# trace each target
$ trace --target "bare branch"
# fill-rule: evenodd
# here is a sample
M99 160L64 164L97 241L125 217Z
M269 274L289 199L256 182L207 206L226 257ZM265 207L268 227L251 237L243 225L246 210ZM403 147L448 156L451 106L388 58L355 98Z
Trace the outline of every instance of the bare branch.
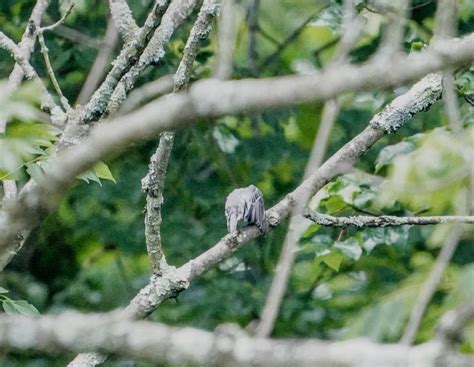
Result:
M23 56L26 60L29 60L32 52L33 53L36 36L35 30L40 27L42 18L48 7L50 3L50 0L38 0L33 10L29 20L28 25L26 29L18 46L22 52ZM17 88L20 84L23 78L24 73L21 67L17 63L9 77L8 87L11 92Z
M0 32L0 48L3 48L9 52L13 57L18 65L22 68L23 72L28 79L34 80L37 82L42 94L42 108L50 112L53 125L62 126L66 120L66 116L59 106L57 106L38 75L29 62L24 56L18 46L10 39L4 33Z
M126 113L131 111L139 107L146 102L149 102L150 100L172 92L174 85L174 80L173 75L166 75L151 82L145 84L133 90L128 97L120 107L120 113Z
M285 237L281 254L276 267L275 272L256 331L256 336L261 337L267 337L271 334L286 292L297 249L297 244L300 237L295 228L297 219L303 207L305 207L310 199L309 192L306 196L302 197L300 202L295 204L291 217L288 231ZM336 98L325 102L322 113L320 124L304 173L304 179L313 174L319 167L323 161L330 135L332 129L339 113L340 108ZM343 6L343 18L341 42L335 52L334 60L332 65L341 64L345 61L348 53L351 49L358 38L361 28L361 22L356 16L352 0L345 0Z
M47 71L53 86L59 98L64 110L68 112L71 108L67 98L63 94L58 82L55 76L50 60L47 46L46 46L43 34L43 29L39 29L37 33L41 51L44 59ZM70 9L72 9L72 5L71 7Z
M165 54L165 46L168 42L176 29L182 24L192 11L198 2L198 0L177 0L172 2L163 17L160 26L157 28L140 58L139 62L131 68L123 77L115 88L106 108L107 115L112 115L119 109L127 94L133 87L138 78L148 65L155 64L162 60Z
M126 357L158 364L188 365L277 366L336 366L340 367L375 366L393 367L397 366L414 367L435 365L440 367L457 366L471 366L474 361L472 356L446 350L438 340L413 347L396 344L378 344L366 339L328 342L315 339L275 339L251 338L236 325L223 325L217 328L215 333L189 327L173 327L157 323L124 319L120 313L86 315L75 313L66 313L61 315L35 317L0 315L0 348L22 352L30 351L57 353L80 352L86 350L96 350L120 357ZM82 367L95 365L82 363Z
M126 44L133 40L140 31L140 29L137 25L134 19L131 11L128 5L126 0L109 0L110 11L116 27L118 31Z
M407 14L408 6L408 0L401 0L394 2L392 2L390 6L394 8L388 10L387 14L389 21L383 36L382 45L379 50L379 54L383 57L391 57L392 54L399 51L400 49L403 37Z
M98 120L104 113L111 97L121 78L136 64L141 64L140 59L148 44L151 36L162 20L162 16L168 8L169 0L156 0L154 5L134 42L127 45L123 48L119 55L113 63L112 69L107 75L105 80L100 87L94 94L85 108L83 121L87 123Z
M95 60L82 87L76 102L77 104L84 105L97 88L103 78L106 67L109 63L112 53L118 42L119 38L117 30L114 25L111 17L109 17L105 33Z
M400 340L400 343L406 345L411 345L414 341L424 314L432 298L438 287L446 268L448 265L454 253L461 238L463 231L462 227L456 226L452 231L446 242L443 246L429 275L422 287L416 303L412 310L407 326Z
M67 18L71 13L73 9L75 4L73 2L68 8L62 17L55 23L49 26L45 26L38 29L38 32L42 32L51 31L55 29L59 26L63 24Z
M251 0L248 9L247 13L248 31L248 65L250 70L255 74L257 70L256 59L257 61L257 50L256 37L258 26L258 18L260 6L260 0Z
M166 263L162 248L160 229L162 220L161 211L163 200L163 191L168 164L173 144L174 136L173 132L165 132L161 134L159 144L156 151L151 158L147 175L142 179L142 188L146 195L145 222L145 237L148 255L151 263L153 273L159 274L163 263Z
M275 274L268 292L264 307L261 314L260 321L255 332L257 337L266 337L270 336L279 312L287 287L297 250L298 234L295 229L295 220L301 208L295 204L293 215L291 217L288 231L285 237L280 257L275 270ZM307 178L317 170L323 161L330 133L339 112L339 106L336 100L333 99L326 102L323 109L320 126L304 172L304 178ZM300 206L306 206L310 198L309 193L301 200Z
M225 80L230 78L232 74L234 53L237 33L237 21L235 0L223 0L221 15L218 18L218 24L217 28L218 32L218 47L216 69L215 67L214 77Z
M423 216L405 217L382 215L384 216L359 216L337 217L324 214L308 209L307 210L304 216L319 225L333 227L347 227L352 226L361 228L364 227L382 227L408 225L432 225L444 223L467 223L474 224L474 216Z
M322 9L320 8L312 14L302 22L300 26L299 26L284 40L280 43L276 50L265 58L259 67L261 69L263 69L274 62L281 54L292 42L296 40L305 28L314 18Z
M457 94L452 69L443 71L443 85L444 89L443 98L447 117L452 131L458 134L462 131L461 117L457 100ZM440 0L437 5L437 10L435 22L435 34L442 39L445 39L453 36L456 32L457 11L456 2L451 0Z

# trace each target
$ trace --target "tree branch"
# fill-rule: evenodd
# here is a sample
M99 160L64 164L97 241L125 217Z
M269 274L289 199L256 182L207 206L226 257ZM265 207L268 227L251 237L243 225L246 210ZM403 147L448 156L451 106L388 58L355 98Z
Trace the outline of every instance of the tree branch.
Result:
M120 113L126 113L131 111L139 107L146 102L148 102L152 99L156 98L169 93L173 91L174 84L174 80L173 75L166 75L151 82L145 84L135 89L130 93L128 97L120 107Z
M125 74L117 85L110 98L104 110L109 115L114 114L120 107L122 103L126 98L127 94L134 86L138 78L148 65L152 64L156 64L162 60L165 54L165 46L168 42L176 29L180 26L192 11L198 2L198 0L177 0L172 2L163 17L160 25L155 31L146 48L143 52L138 62ZM92 104L91 109L96 108ZM96 107L102 108L101 105Z
M163 16L169 5L169 0L156 0L152 9L147 17L144 25L138 33L134 42L125 45L118 57L114 60L112 69L107 75L105 80L93 95L90 101L85 107L83 122L88 123L98 120L104 113L111 97L121 78L134 66L139 63L142 55L145 51L155 30L162 20Z
M109 17L105 33L98 52L93 64L77 98L77 104L84 105L94 92L103 78L106 66L109 64L110 58L118 42L119 38L117 30L114 25L111 17Z
M158 364L188 365L277 366L336 366L340 367L359 366L433 366L471 366L474 361L474 357L445 349L441 341L433 341L414 347L392 344L378 344L366 339L328 342L315 339L273 339L251 338L235 325L223 325L218 327L214 333L189 327L173 327L157 323L124 319L120 313L83 315L76 313L66 313L58 316L49 316L33 317L0 315L0 348L22 352L33 351L48 353L62 353L92 350L103 352L120 357L126 357Z
M437 289L441 280L445 270L451 259L457 247L458 243L461 238L463 231L461 227L457 226L450 234L445 244L444 244L428 277L421 288L419 296L416 303L412 309L409 320L400 341L401 344L407 345L411 345L415 339L424 314L431 301L433 296Z
M28 61L33 51L36 38L35 30L40 27L43 16L47 9L50 3L50 0L38 0L29 19L27 27L18 46L21 51L24 58ZM20 84L24 75L22 68L16 63L15 66L9 77L8 88L10 92L14 91Z
M408 225L432 225L444 223L474 223L474 216L427 216L403 217L383 215L384 216L360 216L336 217L324 214L308 209L307 210L304 216L308 219L319 225L334 227L346 227L353 226L361 228L364 227L382 227Z
M140 31L140 29L137 25L134 19L131 11L128 5L126 0L109 0L109 5L111 14L115 25L118 31L126 44L133 40Z
M36 72L22 52L20 48L9 38L2 32L0 30L0 47L8 51L15 60L17 64L21 67L24 74L28 79L31 79L36 81L40 89L42 96L42 100L41 107L51 114L52 123L58 126L62 126L66 120L66 116L59 106L57 106Z
M233 62L237 32L237 15L235 1L233 0L223 0L221 15L218 18L218 23L217 27L218 33L218 46L216 68L215 66L214 77L225 80L231 78L233 67Z

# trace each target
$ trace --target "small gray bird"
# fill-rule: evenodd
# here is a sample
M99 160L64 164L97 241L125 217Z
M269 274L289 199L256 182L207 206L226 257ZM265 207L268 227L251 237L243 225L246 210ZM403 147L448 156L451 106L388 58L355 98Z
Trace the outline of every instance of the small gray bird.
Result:
M227 197L225 205L225 214L227 221L227 227L230 234L237 230L237 224L239 220L243 220L250 224L255 224L259 229L261 233L265 233L267 230L267 224L265 214L264 200L261 191L254 185L247 186L249 187L236 189L230 193Z

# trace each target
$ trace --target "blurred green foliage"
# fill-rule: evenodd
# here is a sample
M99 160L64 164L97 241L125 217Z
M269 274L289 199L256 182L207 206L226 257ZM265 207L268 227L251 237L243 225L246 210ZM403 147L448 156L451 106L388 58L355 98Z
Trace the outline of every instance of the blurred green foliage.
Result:
M124 306L148 282L149 266L145 249L143 217L144 199L140 183L158 141L134 145L114 161L102 163L80 177L58 208L30 238L23 251L0 277L0 285L9 290L11 299L28 301L43 313L60 312L71 307L86 312L105 311ZM366 336L378 341L397 341L404 329L408 315L442 245L452 227L448 225L417 227L346 229L321 228L302 218L297 225L301 235L300 248L274 335L284 337L312 337L337 339ZM212 246L226 231L223 209L225 197L233 188L254 183L263 191L268 208L299 184L320 121L322 105L309 104L248 116L231 116L220 119L211 127L208 120L177 134L166 179L162 231L164 250L169 263L178 266ZM459 71L457 81L464 134L456 138L450 131L441 101L428 111L419 114L396 134L383 137L356 165L367 174L350 173L328 184L311 202L311 208L333 215L375 214L412 215L420 213L455 214L472 182L472 152L474 148L472 97L473 71ZM248 62L248 27L246 13L249 1L239 1L239 24L233 77L268 76L307 72L324 67L329 61L340 37L341 1L291 0L280 1L262 0L257 29L257 71ZM287 229L282 226L244 248L196 281L175 300L165 301L151 317L167 323L212 329L222 322L235 322L244 327L259 317ZM39 178L60 132L41 122L34 86L28 83L10 98L0 92L0 112L11 121L4 136L0 136L0 176L24 183L30 177ZM65 25L83 34L80 42L59 32L45 35L51 59L64 94L73 102L78 94L97 53L107 20L106 1L80 0ZM424 318L416 342L431 339L441 314L474 296L473 228L467 230ZM390 91L377 90L340 96L342 108L330 138L327 157L360 132L374 114L406 87ZM403 45L406 52L415 52L431 42L436 1L413 0ZM376 51L388 18L372 9L370 0L357 1L357 9L366 22L360 38L350 57L353 62L363 62ZM34 0L0 2L0 28L17 42L24 31ZM176 71L192 21L188 21L171 39L164 62L145 71L138 85ZM209 76L215 63L216 33L198 56L192 80ZM67 359L11 355L0 361L5 366L62 366ZM474 9L470 0L459 1L458 35L474 32ZM68 3L53 1L43 22L49 25L60 17ZM139 25L144 19L150 0L129 1ZM14 63L7 53L0 49L0 78L7 78ZM42 58L36 51L31 61L44 81L48 83ZM474 324L468 327L468 337L461 350L474 353ZM268 58L305 22L299 33L276 56ZM119 362L109 360L108 365L121 366Z

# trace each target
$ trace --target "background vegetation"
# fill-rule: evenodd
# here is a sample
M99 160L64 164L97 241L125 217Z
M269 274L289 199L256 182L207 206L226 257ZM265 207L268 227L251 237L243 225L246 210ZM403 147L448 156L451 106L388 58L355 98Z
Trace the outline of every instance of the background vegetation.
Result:
M26 300L42 313L57 313L71 308L86 312L106 311L125 306L149 279L149 263L145 248L143 214L145 199L140 183L158 141L133 146L116 160L107 163L114 180L105 168L80 179L58 208L29 239L21 254L0 275L0 285L10 292L4 295L13 300ZM308 221L300 221L301 239L289 286L273 336L337 339L367 336L378 342L398 342L420 289L453 225L341 230L322 228ZM162 232L164 250L169 263L178 266L207 249L226 233L224 199L232 189L254 183L262 190L268 208L299 184L321 117L322 105L310 104L297 107L247 116L224 117L211 127L203 123L177 133L165 186ZM419 114L396 134L386 136L358 162L357 167L369 175L348 174L328 184L312 201L312 207L329 214L346 215L367 213L400 215L429 214L456 214L466 191L472 184L472 172L466 172L466 154L474 148L474 113L468 101L474 94L474 73L468 72L456 75L465 141L456 139L448 129L442 102L437 102L429 111ZM331 58L340 37L341 9L339 1L293 0L261 0L258 20L255 67L249 61L248 1L239 1L239 19L233 78L303 73L324 67ZM286 230L283 226L259 239L193 283L177 300L168 300L150 316L154 321L212 329L220 323L233 322L245 327L260 316ZM64 25L81 34L73 40L61 31L45 34L53 66L65 96L74 102L95 58L107 22L108 7L105 1L79 0ZM440 315L474 296L474 259L472 227L466 231L424 317L415 342L430 340ZM23 182L33 173L35 161L45 156L57 133L27 116L15 116L0 143L18 146L15 166L0 149L0 176L9 175ZM341 110L331 134L327 157L360 132L377 111L407 88L401 87L395 90L380 90L340 96ZM432 41L436 1L412 0L403 44L406 53L416 52ZM357 1L359 13L367 20L362 34L350 56L351 62L363 62L376 50L388 20L366 1ZM0 1L1 30L18 42L35 1ZM151 68L140 78L140 85L176 71L193 18L172 37L164 62ZM194 69L193 80L211 75L215 61L216 33L200 51ZM32 355L27 357L11 354L0 358L2 366L61 366L68 360ZM474 4L468 0L459 0L458 36L474 31ZM14 98L18 110L38 103L26 84ZM129 1L138 24L142 24L150 5L150 0ZM67 6L66 1L51 4L43 24L55 22ZM14 64L11 57L0 48L0 78L7 78ZM474 353L474 323L469 324L467 340L460 347L463 352ZM40 52L33 53L32 63L46 82L48 78ZM0 88L0 108L6 111L13 101L3 99ZM124 362L108 361L109 366L129 365Z

